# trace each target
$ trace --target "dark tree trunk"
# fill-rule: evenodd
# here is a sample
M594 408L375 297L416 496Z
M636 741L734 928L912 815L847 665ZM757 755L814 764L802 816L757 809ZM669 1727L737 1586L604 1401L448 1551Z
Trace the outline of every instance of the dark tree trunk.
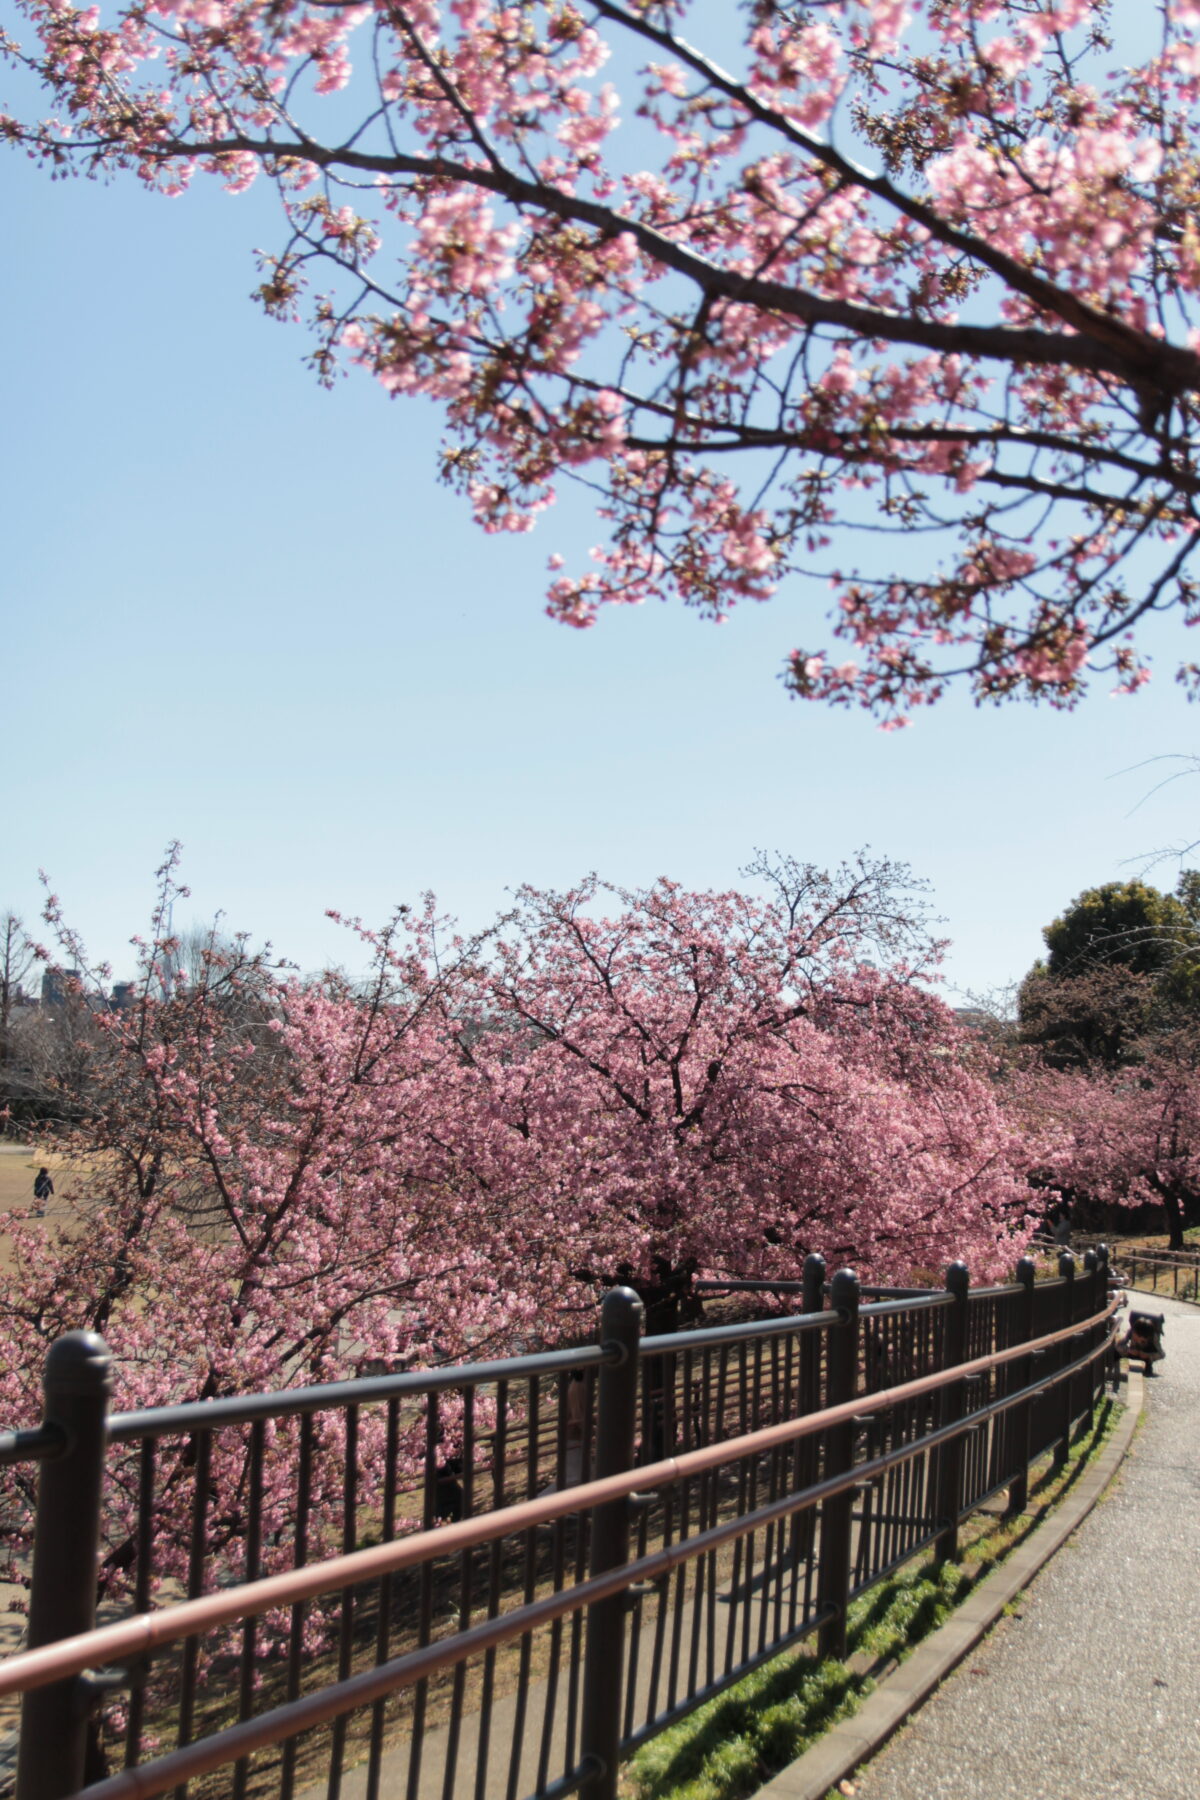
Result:
M1181 1194L1174 1184L1164 1182L1155 1175L1151 1180L1151 1184L1161 1198L1166 1217L1170 1250L1184 1250L1184 1218Z

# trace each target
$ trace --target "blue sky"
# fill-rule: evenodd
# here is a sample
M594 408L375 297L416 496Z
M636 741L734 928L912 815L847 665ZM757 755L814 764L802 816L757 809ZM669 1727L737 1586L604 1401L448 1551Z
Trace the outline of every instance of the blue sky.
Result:
M268 323L246 297L257 279L251 250L277 238L268 194L232 199L209 187L174 202L78 181L55 183L11 154L0 161L9 254L0 290L5 737L5 826L0 847L0 904L36 916L41 865L96 952L127 969L127 938L146 921L153 869L168 838L182 838L195 919L225 915L309 968L347 956L350 945L322 916L329 905L373 920L428 887L471 925L483 924L521 880L564 886L589 869L633 885L666 873L691 886L728 886L758 844L830 865L867 843L928 877L954 947L947 970L957 988L988 988L1020 976L1040 949L1040 928L1082 887L1136 872L1148 852L1200 836L1200 783L1182 779L1136 806L1165 768L1133 769L1147 758L1195 749L1197 718L1169 679L1179 633L1163 626L1160 679L1134 701L1098 697L1072 716L950 701L904 734L788 701L775 675L792 644L815 641L823 598L797 589L716 629L667 606L609 615L590 633L574 634L541 616L547 553L577 554L600 534L578 502L549 515L530 539L484 538L434 475L437 417L417 404L390 401L361 375L323 393L303 366L305 332Z

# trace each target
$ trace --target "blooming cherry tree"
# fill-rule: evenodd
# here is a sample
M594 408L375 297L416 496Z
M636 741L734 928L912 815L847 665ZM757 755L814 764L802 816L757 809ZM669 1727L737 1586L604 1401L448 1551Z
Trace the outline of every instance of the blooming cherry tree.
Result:
M1146 1044L1143 1059L1133 1066L1115 1069L1093 1068L1084 1072L1035 1067L1016 1080L1014 1092L1032 1143L1041 1144L1037 1160L1041 1179L1071 1199L1077 1197L1117 1206L1162 1206L1171 1249L1185 1248L1184 1229L1196 1222L1200 1188L1200 1073L1194 1029L1181 1029Z
M901 868L864 858L831 876L788 860L754 865L768 892L691 893L666 880L634 893L589 880L563 894L526 889L492 931L464 940L427 905L374 933L352 922L372 961L363 985L333 975L306 982L238 940L214 940L191 981L181 974L168 924L179 889L170 857L131 1008L93 1011L82 1062L64 1070L53 1142L70 1169L61 1185L77 1201L61 1231L12 1215L12 1270L0 1277L11 1411L53 1336L81 1325L108 1333L120 1358L123 1406L331 1379L371 1360L482 1355L589 1331L598 1291L622 1268L645 1279L657 1261L723 1275L793 1274L809 1249L856 1259L866 1273L893 1274L971 1247L989 1269L1006 1259L1026 1213L1019 1148L943 1005L916 979L935 963L919 893ZM50 907L86 999L88 959Z
M563 894L525 890L501 942L486 1004L501 1041L528 1039L529 1050L509 1070L522 1094L521 1129L549 1168L543 1176L548 1226L580 1233L577 1254L594 1273L660 1284L679 1274L792 1279L813 1249L887 1281L965 1254L981 1274L1010 1262L1029 1209L1020 1134L1006 1121L947 1008L914 980L932 957L912 910L906 916L894 867L866 861L832 879L802 865L761 860L757 872L777 881L773 895L695 894L663 880L641 893L600 887L594 880ZM548 1195L569 1195L562 1218Z
M981 699L1022 694L1069 706L1096 669L1132 690L1149 676L1138 623L1169 606L1199 616L1189 561L1196 536L1199 234L1195 211L1200 5L1167 0L1130 61L1119 10L1093 0L752 0L739 10L681 0L365 0L142 0L79 9L67 0L5 0L22 17L0 44L50 94L50 116L10 101L0 133L58 172L125 173L169 195L208 174L235 191L265 179L279 191L284 237L265 261L259 299L277 317L309 316L321 379L355 364L393 393L434 397L448 423L442 468L487 531L528 531L569 477L595 492L602 539L583 563L551 554L548 610L571 625L589 626L604 605L673 595L714 620L792 580L831 596L832 619L785 659L793 693L870 707L896 724L960 676Z
M831 876L787 859L754 864L756 892L692 893L667 880L630 892L589 879L563 894L525 888L491 931L464 939L427 904L373 932L347 921L369 954L367 977L300 980L289 967L215 932L184 971L170 917L183 894L169 855L131 1006L111 1011L55 899L46 910L76 977L80 1055L61 1067L54 1145L60 1217L10 1213L0 1284L0 1414L13 1423L37 1418L44 1353L62 1331L99 1329L112 1347L119 1410L301 1386L404 1363L468 1360L592 1337L600 1292L629 1279L649 1298L701 1276L794 1280L811 1249L885 1281L965 1255L979 1279L1005 1271L1028 1237L1027 1149L947 1009L921 980L936 964L920 891L900 867L863 857ZM261 1483L261 1570L288 1567L296 1542L298 1422L275 1420L259 1445L235 1427L214 1433L206 1470L206 1578L213 1583L245 1573L249 1493ZM152 1523L155 1592L189 1580L197 1459L187 1437L162 1441ZM105 1600L127 1600L138 1577L139 1451L130 1443L110 1458L100 1582ZM318 1418L307 1477L306 1553L333 1552L345 1539L346 1415ZM370 1482L392 1454L402 1489L421 1485L429 1445L422 1407L403 1407L390 1427L380 1406L363 1408L352 1453ZM4 1523L11 1581L23 1580L32 1506L31 1464L6 1474ZM461 1416L449 1394L438 1411L438 1455L455 1456ZM306 1644L319 1646L330 1617L319 1605L306 1616ZM264 1654L289 1628L283 1615L263 1625ZM410 1503L397 1528L415 1528L421 1509Z

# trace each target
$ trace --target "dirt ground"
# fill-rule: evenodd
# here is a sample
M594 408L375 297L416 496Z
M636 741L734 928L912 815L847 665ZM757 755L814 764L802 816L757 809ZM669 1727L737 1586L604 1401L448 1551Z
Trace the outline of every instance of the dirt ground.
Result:
M1128 1236L1113 1235L1110 1247L1115 1246L1125 1249L1142 1249L1148 1252L1156 1250L1166 1250L1169 1245L1169 1236L1166 1232L1158 1234L1139 1233ZM1190 1251L1200 1250L1200 1231L1192 1227L1184 1232L1185 1248Z
M34 1205L33 1185L38 1169L44 1164L49 1170L57 1191L46 1211L50 1219L66 1217L67 1211L61 1190L64 1186L62 1160L49 1153L38 1153L30 1146L0 1141L0 1266L9 1267L9 1251L7 1234L4 1228L3 1216L16 1209Z
M29 1146L6 1144L0 1145L0 1211L6 1212L32 1199L32 1187L38 1166L33 1159L33 1154Z
M44 1164L50 1169L52 1180L57 1174L56 1159L50 1156L37 1154L30 1146L5 1142L0 1144L0 1212L6 1213L14 1208L33 1204L33 1185L38 1169Z

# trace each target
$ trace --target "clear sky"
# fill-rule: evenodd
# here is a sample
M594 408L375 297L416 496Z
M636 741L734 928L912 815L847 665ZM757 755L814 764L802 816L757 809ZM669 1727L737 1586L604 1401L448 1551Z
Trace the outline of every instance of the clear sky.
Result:
M436 416L415 403L391 402L361 374L324 393L304 368L305 332L268 323L246 297L257 279L251 250L278 238L268 193L232 199L207 186L176 202L77 181L57 183L8 153L0 161L8 256L0 287L0 373L5 817L0 842L0 903L36 918L41 865L95 951L126 971L164 843L181 838L196 921L217 911L311 969L349 955L349 942L322 917L327 906L380 921L394 903L430 887L472 927L485 923L519 881L565 886L589 869L632 885L666 873L691 886L728 886L759 844L828 865L868 843L927 877L954 944L947 971L958 989L985 989L1019 977L1040 950L1040 929L1080 888L1140 871L1149 852L1200 836L1200 780L1183 779L1140 802L1169 766L1136 763L1197 748L1197 717L1169 679L1177 633L1164 627L1161 678L1135 700L1096 699L1074 715L948 702L904 734L789 701L775 675L791 645L816 641L824 597L797 589L716 629L670 607L611 614L581 635L541 615L547 553L575 554L600 536L580 503L558 509L527 539L484 538L435 476ZM1171 861L1150 878L1173 883Z

